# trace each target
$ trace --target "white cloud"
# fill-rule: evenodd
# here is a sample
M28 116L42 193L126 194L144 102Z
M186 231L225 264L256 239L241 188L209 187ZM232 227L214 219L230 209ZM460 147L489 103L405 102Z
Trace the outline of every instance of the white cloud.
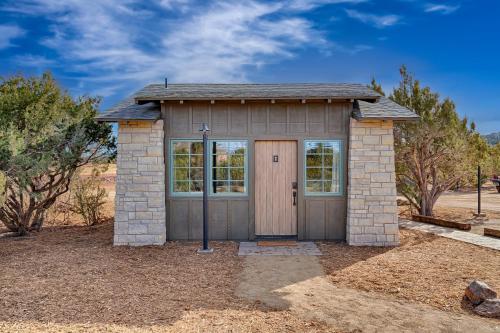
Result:
M175 11L186 12L190 9L191 1L192 0L158 0L158 2L159 6L164 8L168 10Z
M330 4L356 4L366 2L371 0L289 0L288 8L292 9L301 10L310 10L322 6Z
M391 14L389 15L378 15L360 12L360 11L349 9L345 9L346 12L349 17L356 19L366 24L370 24L379 29L392 26L401 22L401 16Z
M26 34L25 30L21 29L19 26L15 25L0 25L0 50L14 46L12 43L12 40L18 38L22 37Z
M30 15L42 16L50 22L50 35L40 42L58 53L56 64L69 72L79 73L81 82L79 89L83 92L102 90L101 95L109 95L124 89L134 89L153 81L162 81L166 75L171 82L225 82L248 81L249 73L266 65L294 56L299 48L314 47L321 50L331 49L339 52L356 53L370 48L365 45L357 45L350 48L326 41L322 32L315 27L313 22L301 15L311 9L329 3L357 3L365 0L293 0L271 3L260 0L227 0L209 3L192 0L158 0L153 4L144 5L141 0L104 0L98 1L76 0L12 0L3 6L3 10ZM50 64L44 58L28 55L18 59L34 66L45 66Z
M456 11L460 8L460 5L456 5L454 6L450 5L440 4L429 3L425 5L425 12L433 12L440 13L446 15L450 14Z
M30 54L26 54L24 55L20 55L15 57L14 59L17 64L20 64L24 66L31 67L45 68L46 67L55 65L56 63L55 61L42 56Z

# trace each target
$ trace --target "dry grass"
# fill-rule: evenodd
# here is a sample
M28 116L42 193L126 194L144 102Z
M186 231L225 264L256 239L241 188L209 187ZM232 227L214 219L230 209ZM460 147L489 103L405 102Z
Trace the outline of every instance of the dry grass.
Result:
M275 331L323 331L329 329L320 324L295 318L287 311L274 311L256 303L252 303L236 297L234 293L242 263L237 254L237 244L232 242L210 243L216 249L214 255L197 255L198 243L186 243L170 242L164 247L112 247L112 223L107 223L93 227L53 227L27 238L9 238L0 240L0 266L2 270L0 277L0 332L32 332L37 331L68 332L108 331L113 332L144 331L185 331L189 332L226 331L240 332Z
M334 284L366 291L378 292L391 295L397 298L431 305L443 310L457 312L468 312L467 308L462 307L462 296L467 285L474 279L479 279L486 282L495 289L500 291L500 255L498 251L488 249L420 232L400 229L401 246L394 248L350 247L342 243L321 243L321 250L324 254L321 261Z

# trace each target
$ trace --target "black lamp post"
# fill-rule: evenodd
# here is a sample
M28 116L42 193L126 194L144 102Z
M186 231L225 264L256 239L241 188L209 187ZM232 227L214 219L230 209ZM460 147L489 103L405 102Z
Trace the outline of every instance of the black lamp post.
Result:
M209 156L208 135L209 129L207 124L203 123L200 128L199 131L203 133L203 245L202 249L198 249L198 253L211 253L214 251L208 247L208 184L209 162Z
M486 216L486 214L482 213L481 210L481 167L478 163L477 174L477 213L472 214L476 217L481 218L485 218Z

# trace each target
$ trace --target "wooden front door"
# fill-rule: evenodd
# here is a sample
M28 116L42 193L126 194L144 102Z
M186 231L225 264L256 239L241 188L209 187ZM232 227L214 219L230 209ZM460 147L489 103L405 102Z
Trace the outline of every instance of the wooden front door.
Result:
M293 236L297 235L297 141L256 141L255 146L255 218L256 236Z

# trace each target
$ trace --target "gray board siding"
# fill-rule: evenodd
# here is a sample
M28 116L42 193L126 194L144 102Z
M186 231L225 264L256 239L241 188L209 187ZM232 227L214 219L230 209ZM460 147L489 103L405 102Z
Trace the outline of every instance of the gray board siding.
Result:
M237 102L191 102L181 104L174 102L165 102L162 107L162 116L165 128L166 172L170 171L170 139L202 138L198 130L202 122L208 122L211 139L248 139L248 194L244 196L209 197L209 226L211 239L226 240L246 240L255 238L254 213L254 144L256 140L296 140L298 144L298 223L298 239L329 239L344 240L346 221L346 183L349 117L352 111L352 103L337 103L315 102L302 104L301 102L289 103L251 102L244 104ZM322 195L304 196L304 139L343 139L343 171L343 194L339 196ZM170 176L166 176L167 238L171 240L196 240L202 238L202 198L190 196L172 196L170 192Z

